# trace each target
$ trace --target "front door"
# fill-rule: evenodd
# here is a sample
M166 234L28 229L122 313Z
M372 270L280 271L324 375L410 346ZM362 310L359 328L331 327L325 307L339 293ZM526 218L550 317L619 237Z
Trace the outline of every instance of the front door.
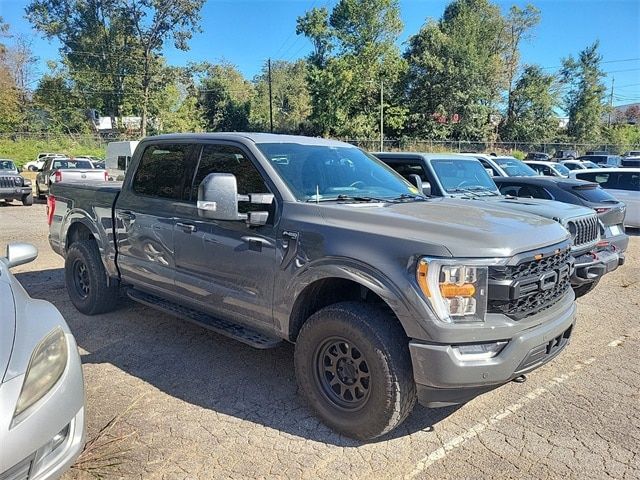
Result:
M200 218L196 206L198 187L201 181L210 173L230 173L236 176L239 195L253 193L273 193L247 152L232 144L205 144L202 148L195 177L192 184L190 203L177 205L175 214L174 235L176 258L175 281L178 293L189 298L200 308L212 314L256 324L272 324L272 300L276 257L275 240L275 205L254 205L240 201L239 208L241 213L258 210L270 211L268 225L250 228L244 221L223 221Z

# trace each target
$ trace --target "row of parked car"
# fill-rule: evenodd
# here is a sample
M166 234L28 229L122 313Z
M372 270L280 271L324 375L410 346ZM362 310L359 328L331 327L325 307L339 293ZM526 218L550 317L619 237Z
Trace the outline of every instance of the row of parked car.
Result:
M288 341L295 344L294 363L301 394L324 423L346 435L367 441L397 428L418 402L430 408L460 404L512 380L517 380L559 355L575 332L576 297L591 291L602 277L624 263L628 239L624 231L626 206L593 182L540 176L515 158L456 154L366 153L352 145L324 139L267 134L228 133L168 135L143 139L133 154L123 182L53 182L46 198L50 246L65 259L65 284L72 303L83 314L94 315L115 309L121 292L139 303L186 319L257 348L271 348ZM16 338L11 359L0 358L5 374L0 391L9 412L0 424L1 443L15 445L0 463L0 475L43 465L67 465L81 449L83 414L81 392L62 384L81 381L80 370L69 366L62 375L60 365L77 363L75 345L65 325L42 325L32 334L16 328L16 317L26 310L17 303L44 305L21 294L16 297L16 315L3 319L11 328L2 338ZM0 268L0 276L22 293L7 269L30 260L36 255L24 245L11 246ZM75 396L69 407L49 418L57 393ZM30 383L31 364L44 379ZM37 421L41 426L36 436L29 429ZM18 367L11 367L14 354L20 358ZM23 347L19 335L29 335Z

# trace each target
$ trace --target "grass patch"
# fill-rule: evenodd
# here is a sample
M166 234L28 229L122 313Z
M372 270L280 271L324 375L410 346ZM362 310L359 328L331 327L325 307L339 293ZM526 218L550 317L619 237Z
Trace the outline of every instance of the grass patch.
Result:
M13 160L20 167L30 161L36 160L37 154L42 152L57 153L61 153L72 156L87 155L97 156L104 159L106 148L106 143L90 138L75 139L70 137L51 137L51 139L21 139L13 140L9 138L0 138L0 158L5 158Z

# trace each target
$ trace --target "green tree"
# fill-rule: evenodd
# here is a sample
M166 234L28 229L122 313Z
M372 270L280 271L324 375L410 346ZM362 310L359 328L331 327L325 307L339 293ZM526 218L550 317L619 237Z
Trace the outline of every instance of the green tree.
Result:
M153 83L162 63L160 59L165 43L172 39L175 47L181 50L188 50L188 41L198 28L200 17L199 13L204 0L139 0L132 2L125 0L33 0L26 9L27 17L35 27L48 38L57 38L62 45L61 50L73 78L79 85L93 108L102 109L112 115L117 116L129 108L140 115L142 136L146 134L148 111L153 89L163 88L162 82Z
M520 57L520 45L522 41L530 38L532 29L540 22L540 10L531 4L527 4L524 9L514 5L510 8L509 13L506 19L506 28L504 57L505 67L505 78L508 90L507 93L507 109L505 117L507 122L513 122L514 108L514 99L512 95L519 67Z
M317 132L323 135L356 136L371 136L379 131L380 93L382 81L387 92L393 92L404 69L404 64L396 44L402 25L397 0L340 0L330 13L325 9L314 9L298 19L298 33L307 36L314 45L314 51L309 58L308 83L312 101L311 119ZM389 114L388 123L395 126L403 124L405 110L391 103L397 96L387 95L384 100Z
M154 119L154 132L161 133L184 132L202 132L204 127L203 113L199 105L197 88L194 81L192 68L168 67L162 76L164 83L164 88L155 90L150 102L150 110Z
M44 130L59 133L76 133L89 131L89 124L82 108L82 100L69 78L67 71L54 69L49 73L45 74L39 81L33 95L33 102L36 112L33 116L40 125L40 130Z
M563 60L563 67L561 71L562 82L567 88L567 92L564 97L565 109L569 116L569 122L567 128L568 134L577 141L597 141L600 136L605 108L605 97L606 89L603 80L605 74L601 68L602 57L598 51L600 42L596 41L582 51L576 60L571 56Z
M204 114L205 127L209 131L245 131L249 130L250 105L254 92L253 86L234 65L227 63L223 63L215 65L207 65L206 74L199 87L200 97L200 105Z
M501 126L501 138L506 141L535 142L548 141L555 135L558 125L554 109L558 102L559 93L554 75L544 73L539 66L526 66L522 74L515 84L510 96L510 114Z
M306 131L306 126L311 110L311 100L307 85L307 64L302 59L296 62L278 61L272 62L272 88L274 131L281 133L300 133ZM252 129L263 131L268 131L270 126L269 105L269 89L268 68L265 64L261 73L254 79L255 93L251 101L250 118Z
M408 65L408 73L406 77L406 101L410 109L409 132L432 138L454 138L468 140L488 140L492 134L491 116L497 112L499 99L503 90L505 65L503 33L507 27L498 7L485 0L456 0L447 6L442 18L438 22L428 21L417 34L411 37L405 55Z

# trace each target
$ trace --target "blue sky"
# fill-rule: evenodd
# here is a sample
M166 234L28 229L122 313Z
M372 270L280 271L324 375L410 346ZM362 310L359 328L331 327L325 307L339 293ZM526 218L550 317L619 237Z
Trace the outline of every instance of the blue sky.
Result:
M614 105L640 101L640 0L529 0L542 11L542 21L536 29L534 38L522 46L522 60L527 63L536 63L553 71L557 70L562 57L577 53L596 39L600 39L604 70L608 72L607 85L611 84L611 76L615 77ZM208 0L202 11L202 33L196 34L190 44L192 49L186 53L167 47L166 54L170 64L183 65L190 61L217 61L223 59L237 65L249 79L259 72L267 57L291 60L306 55L310 49L309 41L295 35L296 18L312 7L335 5L336 0L253 0L226 1ZM38 68L43 73L46 69L46 60L58 59L56 43L41 39L23 17L28 0L0 0L0 15L11 24L13 31L33 36L33 50L39 58ZM448 2L441 0L401 0L401 12L405 26L401 42L417 31L427 18L439 18ZM519 1L497 2L505 11L514 3L523 6L528 2Z

